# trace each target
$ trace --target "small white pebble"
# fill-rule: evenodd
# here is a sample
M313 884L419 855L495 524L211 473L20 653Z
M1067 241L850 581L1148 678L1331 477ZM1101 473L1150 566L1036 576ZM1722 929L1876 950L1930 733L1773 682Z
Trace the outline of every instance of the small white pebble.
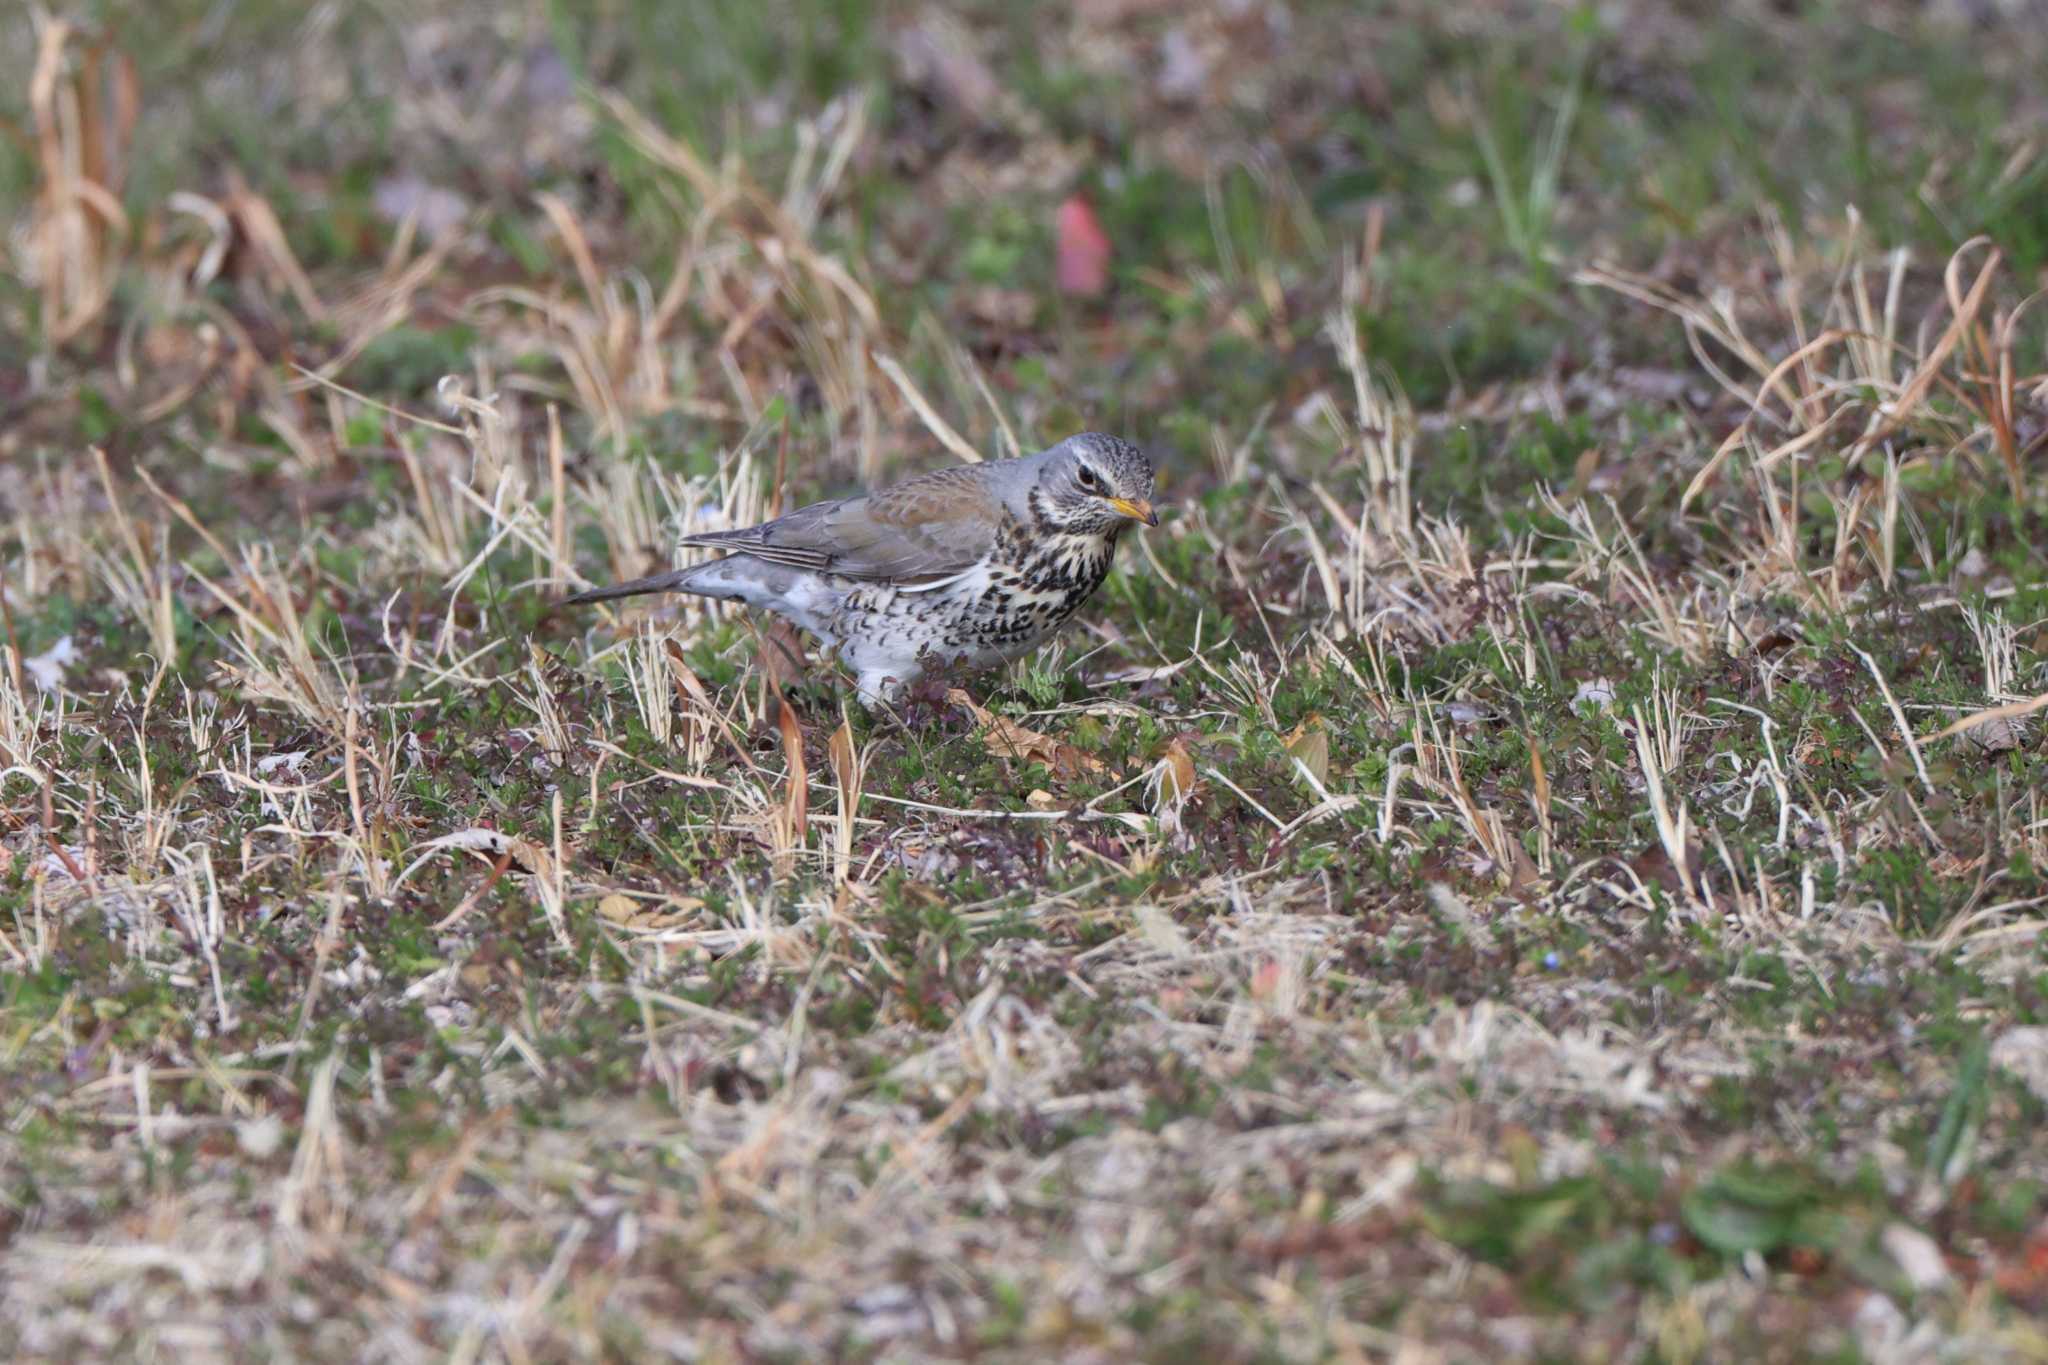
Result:
M1613 683L1605 679L1591 679L1580 683L1572 700L1573 708L1588 704L1596 708L1605 708L1615 700L1616 692Z
M243 1152L256 1159L264 1159L274 1154L282 1145L285 1134L283 1122L275 1114L266 1114L236 1125L237 1142Z

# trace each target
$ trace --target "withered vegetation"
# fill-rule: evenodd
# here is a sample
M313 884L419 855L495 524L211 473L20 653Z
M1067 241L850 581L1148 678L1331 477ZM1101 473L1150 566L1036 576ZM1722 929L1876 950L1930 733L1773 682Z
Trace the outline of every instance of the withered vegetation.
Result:
M0 1352L10 1359L2039 1360L2048 1301L2048 824L2036 714L2048 701L2048 308L2048 18L2036 2L1864 6L1162 3L315 6L112 0L0 18L0 197L10 269L0 309ZM999 675L933 677L875 713L789 632L694 598L551 610L569 591L666 567L678 538L950 461L1027 451L1084 426L1122 431L1161 455L1164 506L1064 643Z

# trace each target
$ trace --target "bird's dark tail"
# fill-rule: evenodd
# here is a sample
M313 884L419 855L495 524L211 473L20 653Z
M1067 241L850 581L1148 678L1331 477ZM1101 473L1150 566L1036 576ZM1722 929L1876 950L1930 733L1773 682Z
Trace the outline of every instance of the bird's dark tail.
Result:
M691 569L676 569L614 585L606 586L575 594L562 599L556 606L579 605L637 595L678 590L692 571Z

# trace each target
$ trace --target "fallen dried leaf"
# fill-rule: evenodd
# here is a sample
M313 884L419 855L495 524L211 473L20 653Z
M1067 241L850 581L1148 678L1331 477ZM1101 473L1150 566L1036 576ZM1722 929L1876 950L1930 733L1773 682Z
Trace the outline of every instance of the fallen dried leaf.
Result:
M695 911L703 907L702 899L692 897L668 897L656 903L647 903L623 893L613 892L603 897L597 905L598 913L612 923L635 930L650 931L675 927L689 921Z
M487 862L508 851L512 854L507 869L518 874L552 876L552 858L546 849L527 839L484 827L470 827L428 841L420 846L422 856L412 865L416 867L435 851L458 850L478 853Z
M963 689L948 690L947 700L970 711L981 726L981 737L990 753L1000 758L1043 763L1061 778L1068 779L1084 773L1101 773L1109 771L1102 761L1080 749L1055 737L1032 730L1004 717L997 716L980 706Z
M1153 805L1155 815L1182 804L1194 795L1197 780L1195 764L1184 743L1176 737L1159 759L1154 775L1155 787Z
M1326 784L1329 765L1329 736L1321 715L1311 714L1287 736L1284 742L1287 752L1302 763L1318 787Z
M1510 891L1518 895L1533 889L1541 880L1540 871L1518 838L1511 835L1507 844L1508 870L1508 886Z
M1931 742L1971 732L1981 747L1992 751L2015 747L2014 722L2048 706L2048 692L2025 700L1994 707L1962 717L1929 737Z
M777 720L788 766L788 780L785 801L785 810L789 828L794 838L801 840L807 823L808 807L807 770L803 752L802 731L794 710L785 699L777 696Z
M1072 195L1060 205L1056 214L1056 282L1061 292L1071 295L1089 297L1100 295L1108 286L1111 245L1088 201L1080 195Z
M834 731L828 742L828 756L835 780L843 793L858 784L857 757L853 738L849 723L843 720L841 726Z

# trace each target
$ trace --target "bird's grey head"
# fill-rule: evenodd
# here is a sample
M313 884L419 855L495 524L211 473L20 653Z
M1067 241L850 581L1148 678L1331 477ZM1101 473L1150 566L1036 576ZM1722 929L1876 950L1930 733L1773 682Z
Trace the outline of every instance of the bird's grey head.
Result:
M1135 521L1158 525L1151 501L1154 491L1154 467L1140 448L1118 437L1087 431L1070 437L1042 453L1031 498L1034 508L1058 529L1071 534L1112 535Z

